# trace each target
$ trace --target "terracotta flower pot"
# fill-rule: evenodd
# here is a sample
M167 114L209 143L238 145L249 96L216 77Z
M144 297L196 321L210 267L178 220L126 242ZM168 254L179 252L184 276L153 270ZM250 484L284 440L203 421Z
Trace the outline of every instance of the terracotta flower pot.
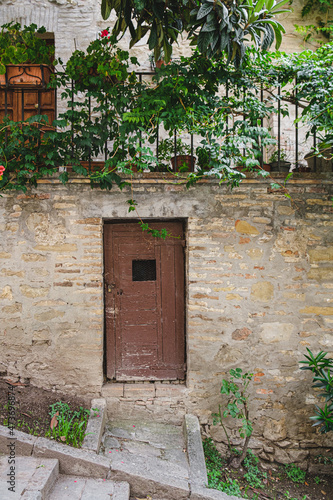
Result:
M280 166L278 161L274 162L273 161L270 165L271 167L271 171L282 172L289 172L291 164L290 162L282 160L280 160Z
M293 172L311 172L311 167L307 166L300 165L296 166L293 170Z
M33 86L40 87L44 87L49 83L51 75L53 72L51 67L44 64L22 64L18 65L6 65L6 74L0 75L0 85L12 85L24 87ZM7 80L5 79L7 74Z
M160 59L155 62L155 67L159 69L164 65L169 65L171 61L168 63L167 63L162 59Z
M262 166L263 170L267 171L268 172L272 171L271 170L271 165L269 164L264 163Z
M177 155L176 157L172 157L171 160L172 168L175 172L184 171L188 171L193 172L196 159L194 156L188 155Z

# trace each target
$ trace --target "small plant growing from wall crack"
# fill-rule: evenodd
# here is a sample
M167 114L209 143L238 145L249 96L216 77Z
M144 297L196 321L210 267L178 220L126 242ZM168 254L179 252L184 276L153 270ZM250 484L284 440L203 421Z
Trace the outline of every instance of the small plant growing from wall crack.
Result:
M231 456L229 462L234 468L239 468L246 455L251 435L253 431L253 427L249 417L248 400L249 396L246 392L254 374L246 372L244 374L241 368L230 369L230 380L223 379L220 391L222 395L226 395L227 399L224 405L219 404L219 412L213 414L213 425L220 423L226 435ZM230 416L241 422L241 426L237 428L241 438L245 438L242 451L240 455L236 454L234 449L231 444L230 438L223 420Z

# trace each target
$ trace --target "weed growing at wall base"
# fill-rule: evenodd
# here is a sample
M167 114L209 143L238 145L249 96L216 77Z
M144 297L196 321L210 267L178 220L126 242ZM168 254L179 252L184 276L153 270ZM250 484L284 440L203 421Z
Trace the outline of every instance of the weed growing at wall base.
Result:
M220 393L229 397L223 405L219 405L219 412L212 414L213 418L213 425L220 423L225 433L228 442L229 450L231 453L230 464L237 468L241 465L246 456L249 441L253 430L252 423L249 418L248 398L247 390L254 374L246 372L244 374L241 368L230 369L230 380L223 379ZM241 422L241 426L237 429L241 438L245 438L241 455L237 457L232 448L228 432L224 423L224 419L229 416Z
M50 410L51 421L50 428L46 436L52 439L56 439L76 447L80 447L86 434L85 431L90 412L90 411L82 407L77 411L72 411L69 406L69 405L60 401L54 404L50 405L51 411Z
M306 471L301 469L297 466L294 464L286 464L285 467L285 471L288 477L295 483L304 483L306 475Z
M228 457L220 454L211 438L203 441L208 480L208 487L216 489L225 493L246 499L257 500L269 499L274 500L320 500L333 498L332 478L327 476L311 475L294 464L289 464L285 466L278 466L272 463L268 466L267 462L264 470L258 459L251 450L247 450L246 457L241 468L237 469L228 464Z

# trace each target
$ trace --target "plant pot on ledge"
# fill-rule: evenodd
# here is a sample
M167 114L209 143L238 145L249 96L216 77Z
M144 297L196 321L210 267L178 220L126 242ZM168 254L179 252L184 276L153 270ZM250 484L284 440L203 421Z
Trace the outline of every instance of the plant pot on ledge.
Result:
M45 88L50 81L51 74L53 73L53 68L44 64L11 64L6 66L6 74L0 74L0 86L13 86L26 88L29 87L40 87Z
M287 161L283 160L280 160L280 162L276 161L270 163L271 171L274 172L288 172L290 171L291 163Z
M171 159L172 169L176 172L194 172L194 168L196 159L194 156L188 155L177 155L176 157L172 157Z
M299 164L301 165L296 165L296 167L291 171L294 172L311 172L311 167L303 165Z

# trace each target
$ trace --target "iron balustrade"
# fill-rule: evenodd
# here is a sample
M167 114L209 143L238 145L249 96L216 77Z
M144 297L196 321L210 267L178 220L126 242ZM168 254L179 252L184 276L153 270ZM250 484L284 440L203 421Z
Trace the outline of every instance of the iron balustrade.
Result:
M30 116L43 114L42 97L49 93L53 93L54 103L52 112L55 119L57 118L58 112L57 108L58 104L57 90L48 86L44 73L44 65L40 65L42 73L38 84L24 84L10 83L22 74L22 73L9 77L6 71L4 82L0 79L0 117L13 115L14 121L18 121L18 114L20 114L20 120L25 121L28 110ZM276 90L276 95L273 90L269 92L277 98L277 156L278 170L280 169L281 161L282 146L281 142L282 136L283 120L281 108L281 88L279 85ZM294 133L288 135L289 140L294 135L293 162L290 162L296 167L300 166L299 151L299 126L298 122L299 114L299 105L296 91L294 104L289 104L290 107L294 106L295 120L293 121ZM161 137L160 127L158 124L156 132L155 150L157 159L159 158ZM27 97L29 94L31 102L31 95L34 95L36 101L35 108L36 112L33 114L31 109L27 110ZM190 134L190 146L191 163L192 171L194 168L194 134ZM152 71L148 72L136 72L140 83L145 78L153 76L155 72ZM177 133L175 129L173 134L174 156L177 157ZM74 98L75 82L72 80L70 85L72 90L71 105L73 110L75 102ZM108 139L104 145L104 162L109 159ZM72 139L72 156L74 157L75 149L74 142L74 122L71 123ZM263 167L264 163L264 149L260 143L258 145L261 151L260 166ZM90 150L88 157L88 163L90 169L97 157L93 157ZM259 92L261 104L265 98L265 90L261 84ZM312 145L316 149L317 141L317 135L315 129L312 135ZM224 95L228 99L230 95L230 89L227 81ZM88 100L89 116L91 116L92 108L91 96L88 96ZM317 171L317 159L314 155L313 164L313 171ZM227 116L226 123L226 129L228 134L230 121ZM16 105L19 109L14 110L14 104L19 102L21 103ZM261 126L265 125L262 117L260 121ZM140 138L140 149L143 143L141 135ZM297 79L295 79L295 85L297 85ZM11 104L8 102L11 98ZM244 91L243 89L245 99L245 88ZM245 149L243 152L245 157ZM16 96L14 103L14 96Z

